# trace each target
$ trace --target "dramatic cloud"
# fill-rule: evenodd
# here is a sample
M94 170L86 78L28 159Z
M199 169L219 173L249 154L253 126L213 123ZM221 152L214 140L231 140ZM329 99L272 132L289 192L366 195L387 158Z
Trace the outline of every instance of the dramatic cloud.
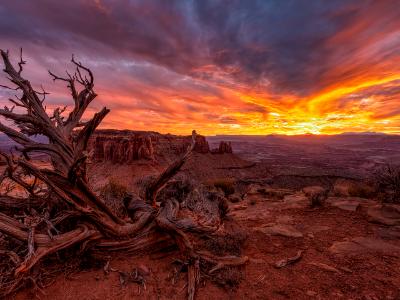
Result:
M70 101L62 84L54 84L47 75L48 69L61 73L67 65L72 52L95 72L99 100L93 105L91 113L105 105L112 109L103 126L187 134L193 128L205 134L227 133L260 134L275 132L292 134L309 132L316 133L336 133L346 131L379 131L400 133L400 11L397 1L353 1L347 0L315 1L267 1L220 1L216 0L166 1L141 0L131 1L76 0L62 1L40 0L33 1L5 0L0 3L0 48L9 50L17 57L19 47L23 47L27 64L25 71L35 85L43 84L52 93L48 98L48 108ZM0 92L0 104L5 104L7 92Z

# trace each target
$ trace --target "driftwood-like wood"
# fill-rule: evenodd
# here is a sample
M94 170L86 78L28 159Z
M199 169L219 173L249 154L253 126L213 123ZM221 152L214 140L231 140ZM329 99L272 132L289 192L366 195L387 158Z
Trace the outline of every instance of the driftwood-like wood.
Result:
M206 251L197 249L193 242L199 235L211 234L217 230L221 224L213 226L200 224L179 219L180 203L174 199L165 199L159 207L156 202L157 195L174 175L178 173L182 166L190 156L195 145L196 131L192 132L192 142L186 153L168 167L153 181L146 188L144 199L135 198L125 203L131 219L118 217L89 186L86 170L86 163L88 159L87 145L90 137L110 110L104 107L90 119L83 123L82 118L87 108L97 95L94 90L94 76L90 69L72 57L71 62L75 69L74 73L67 72L62 76L49 72L53 80L65 83L71 94L73 101L72 109L58 107L50 112L44 105L48 92L35 90L27 79L22 76L24 63L22 52L16 65L12 64L8 52L0 50L5 72L11 85L2 87L16 92L15 98L9 99L12 106L6 106L0 110L0 114L7 122L0 122L0 131L19 145L13 154L0 152L0 160L7 165L4 174L0 175L1 190L0 199L0 233L11 239L23 244L25 248L15 253L12 249L0 250L0 257L9 259L13 272L0 275L0 297L9 294L22 286L26 279L35 280L33 269L40 268L40 261L58 251L65 249L76 249L75 245L80 245L80 250L95 253L109 253L117 251L133 254L138 254L150 248L160 250L173 244L177 245L184 260L188 262L188 298L193 300L200 275L200 262L204 261L214 266L208 273L212 273L226 266L242 265L247 261L247 257L218 257ZM42 167L35 163L32 156L34 152L47 155L51 164L51 168ZM5 186L16 186L24 191L23 195L14 196ZM47 138L47 142L38 142L33 136L40 135ZM220 224L226 212L224 208L220 213Z

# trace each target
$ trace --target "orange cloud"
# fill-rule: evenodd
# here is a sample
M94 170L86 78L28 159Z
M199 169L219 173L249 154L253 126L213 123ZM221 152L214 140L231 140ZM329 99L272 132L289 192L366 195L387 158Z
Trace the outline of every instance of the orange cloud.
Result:
M105 105L112 110L101 126L107 128L160 131L164 133L189 134L193 128L204 134L266 134L273 133L296 134L334 134L349 131L375 131L400 134L400 12L397 1L372 1L364 3L348 1L328 1L322 5L312 1L306 4L299 1L236 1L227 6L222 2L208 1L136 1L128 3L72 0L67 2L38 0L40 5L25 1L6 1L0 4L0 38L3 46L17 55L19 47L23 45L28 63L24 71L36 86L43 84L52 94L48 96L48 109L71 103L68 93L62 85L52 83L44 70L50 69L62 74L72 52L96 74L95 86L99 96L92 106L89 115ZM5 104L10 94L0 91L0 105Z

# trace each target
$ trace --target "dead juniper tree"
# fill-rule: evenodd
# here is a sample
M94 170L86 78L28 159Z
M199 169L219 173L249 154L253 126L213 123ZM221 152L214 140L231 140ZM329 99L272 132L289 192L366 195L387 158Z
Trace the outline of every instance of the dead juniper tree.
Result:
M29 81L23 77L23 67L22 50L19 62L12 64L8 52L0 50L6 75L11 85L1 87L17 92L15 99L8 99L13 106L0 109L0 115L9 122L0 124L0 131L18 144L18 149L12 153L1 152L0 156L6 167L1 177L0 214L0 297L9 294L30 281L35 284L45 260L60 251L78 251L82 253L108 254L118 251L135 255L150 248L161 250L172 243L178 247L182 259L188 267L188 298L193 299L201 273L209 276L228 266L238 266L247 262L247 257L219 256L201 247L201 239L221 234L226 211L223 199L217 198L217 215L196 217L196 210L190 210L174 198L165 199L158 205L157 196L190 156L195 144L195 131L192 136L192 143L185 154L167 168L147 186L143 198L133 197L124 201L129 217L124 219L118 217L92 189L88 183L86 168L88 157L87 147L89 139L110 109L104 108L87 121L82 121L82 117L89 105L97 96L94 90L94 76L90 69L71 57L75 72L61 76L48 72L54 81L64 82L70 91L74 105L66 117L66 108L56 108L49 114L44 103L47 92L34 89ZM34 152L47 155L52 167L45 167L35 163L32 156ZM36 135L47 137L47 142L37 142ZM18 187L19 194L11 193L9 186Z

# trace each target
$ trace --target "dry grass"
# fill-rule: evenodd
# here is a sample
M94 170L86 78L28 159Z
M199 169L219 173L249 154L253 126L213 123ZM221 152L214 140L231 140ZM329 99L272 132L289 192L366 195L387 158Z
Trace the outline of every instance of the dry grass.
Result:
M205 249L216 255L224 256L228 256L232 255L236 256L240 256L242 251L243 246L248 237L246 233L242 228L236 226L230 227L228 224L229 232L222 236L215 236L205 240L203 245ZM210 277L211 281L224 288L230 289L234 289L238 287L243 278L243 267L225 267L214 274Z
M231 232L223 236L218 236L212 237L204 241L204 247L211 252L216 255L231 255L240 256L242 247L247 238L247 234L241 230L236 230L233 232Z
M196 188L198 188L198 184L197 184L191 179L187 176L182 174L183 175L178 176L173 180L170 181L164 189L159 192L157 199L162 202L167 199L171 199L172 198L177 200L182 203L190 193Z
M378 197L382 202L400 203L400 165L388 165L376 171L374 175L375 175L374 179L377 191Z
M239 285L243 278L244 277L242 268L234 267L226 267L217 272L212 278L212 281L218 285L222 287L232 289L236 289Z
M123 199L129 194L127 187L119 182L114 178L110 177L108 181L104 186L100 188L100 195L105 202L111 209L115 213L119 216L126 216L126 209L123 203Z
M353 197L370 198L371 198L375 197L376 193L376 188L372 185L368 185L365 183L354 183L349 186L348 191L349 195Z
M213 186L222 190L224 193L226 197L230 195L234 194L235 190L235 180L230 178L220 178L218 179L217 179L207 182L208 185Z

